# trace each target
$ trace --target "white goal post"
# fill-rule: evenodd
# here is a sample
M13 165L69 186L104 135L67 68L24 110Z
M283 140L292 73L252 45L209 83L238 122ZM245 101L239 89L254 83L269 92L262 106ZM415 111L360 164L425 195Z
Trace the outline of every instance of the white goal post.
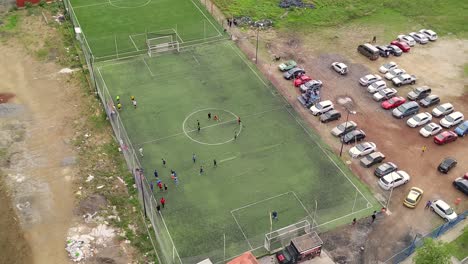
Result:
M179 52L180 48L179 41L176 39L174 34L168 34L168 35L151 38L147 38L146 42L148 49L148 54L151 58L154 54L169 51L175 51Z
M269 233L265 234L265 240L264 245L265 249L269 251L270 253L275 252L283 248L290 243L293 238L312 232L312 228L308 220L304 220L288 226L287 226Z

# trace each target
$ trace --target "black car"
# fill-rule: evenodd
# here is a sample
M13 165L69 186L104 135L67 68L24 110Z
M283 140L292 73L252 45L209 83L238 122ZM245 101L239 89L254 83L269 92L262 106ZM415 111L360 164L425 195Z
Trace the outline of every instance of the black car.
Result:
M367 155L360 160L360 163L363 167L368 168L374 165L375 164L382 162L385 158L385 155L380 152L374 152L372 153Z
M375 169L374 174L375 176L380 178L388 174L397 170L399 168L394 163L390 162L387 162L382 164Z
M390 46L386 46L389 48L390 52L390 54L394 55L395 56L401 56L403 52L400 48L394 45L388 45Z
M366 133L365 135L364 131L358 129L349 132L342 137L342 139L341 139L344 144L347 144L360 141L364 139L366 137Z
M436 95L430 95L419 101L419 105L426 108L437 104L440 102L440 97Z
M301 68L295 67L284 73L283 76L285 79L290 80L299 76L303 74L305 74L305 70Z
M324 123L332 121L337 120L340 118L341 118L341 113L335 110L331 110L325 113L320 116L320 120L323 124Z
M455 179L453 182L454 187L459 190L463 192L464 194L468 195L468 179L465 179L460 177L460 178Z
M387 46L376 46L376 47L379 51L379 55L382 57L389 57L390 53L391 55L392 53L391 49Z
M438 171L443 173L446 174L453 168L457 165L457 161L455 159L451 157L447 157L440 163L437 169L438 169Z
M414 88L413 90L408 93L407 98L410 100L414 100L412 101L423 99L431 94L432 91L430 87L426 86L422 86L420 87Z

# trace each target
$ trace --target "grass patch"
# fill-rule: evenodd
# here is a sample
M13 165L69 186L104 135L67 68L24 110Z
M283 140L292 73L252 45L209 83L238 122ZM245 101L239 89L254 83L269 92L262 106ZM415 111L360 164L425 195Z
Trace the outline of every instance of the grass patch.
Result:
M7 15L6 22L1 28L0 26L0 30L1 29L8 31L12 31L12 30L16 29L17 26L19 21L19 15L17 14L12 14L8 16Z
M468 64L465 64L464 67L464 76L468 76Z
M453 0L428 0L416 1L394 0L321 0L313 1L317 9L304 9L292 8L288 10L278 7L279 0L266 0L262 1L248 0L239 0L235 1L225 0L213 0L228 16L249 16L256 20L266 18L274 20L276 27L283 30L298 29L307 31L316 28L340 25L365 18L361 21L368 21L371 26L376 20L392 28L396 26L405 28L407 33L407 28L413 28L415 24L430 28L442 35L453 34L463 37L467 36L468 28L466 24L466 14L468 10L468 2Z
M454 257L461 261L462 260L467 257L468 257L468 228L465 228L462 235L461 235L456 239L448 244L449 250Z

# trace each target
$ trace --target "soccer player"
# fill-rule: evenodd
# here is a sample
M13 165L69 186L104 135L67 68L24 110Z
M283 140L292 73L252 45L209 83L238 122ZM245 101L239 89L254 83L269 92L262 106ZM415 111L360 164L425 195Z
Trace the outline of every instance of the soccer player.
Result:
M214 115L214 119L213 117L214 121L219 121L219 119L217 115Z
M192 159L193 163L196 163L196 156L193 152Z
M208 119L211 120L211 113L209 111L208 115Z
M117 105L117 109L120 110L121 110L122 106L121 103L118 103Z
M162 163L165 168L166 166L166 161L163 157L162 159Z
M237 117L237 122L239 126L241 124L241 120L240 117Z
M166 200L165 200L163 196L160 200L160 202L162 206L162 208L166 208L165 207Z
M137 108L137 104L136 100L133 100L133 105L135 109Z
M135 100L135 96L132 95L131 98L132 102L133 101Z
M202 175L204 171L202 166L200 166L199 174Z
M154 173L155 178L158 178L158 173L156 169L155 168Z
M217 167L217 162L215 158L213 161L214 168L215 167Z
M272 219L276 221L278 221L278 213L275 211L273 211L271 215L272 215Z

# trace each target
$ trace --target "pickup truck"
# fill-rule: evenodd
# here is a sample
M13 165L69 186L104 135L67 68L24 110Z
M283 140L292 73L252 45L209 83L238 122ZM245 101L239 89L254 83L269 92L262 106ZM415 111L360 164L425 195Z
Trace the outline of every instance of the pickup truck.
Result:
M393 84L399 87L403 85L411 84L415 84L417 79L415 75L403 74L401 75L396 77L392 79Z
M288 245L282 250L276 253L276 258L279 264L293 264L301 262L305 260L313 258L316 256L320 256L323 242L315 231L292 239L289 245Z

